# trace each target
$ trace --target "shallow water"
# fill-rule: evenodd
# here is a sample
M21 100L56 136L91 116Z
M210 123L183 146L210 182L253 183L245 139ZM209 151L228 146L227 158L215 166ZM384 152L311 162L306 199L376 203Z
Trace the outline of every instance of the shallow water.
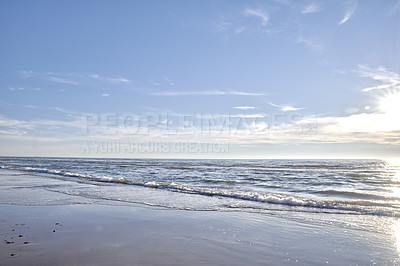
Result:
M335 223L346 227L367 230L387 230L400 216L400 166L381 160L175 160L91 159L41 158L19 158L1 157L0 161L3 177L7 176L8 185L16 185L20 189L26 189L26 193L35 195L22 199L16 199L10 194L2 199L2 203L33 205L69 204L73 196L73 203L85 203L104 201L108 204L139 204L158 207L199 211L231 211L261 213L321 224ZM39 189L48 194L48 201L33 193ZM11 173L23 173L23 178L18 174L13 178ZM3 196L11 192L3 191Z
M274 208L290 206L293 211L297 207L303 211L318 212L323 211L400 217L400 167L380 160L147 160L83 159L27 158L0 158L0 168L7 169L20 170L34 174L54 174L54 178L75 182L83 182L108 186L114 193L119 194L118 189L125 192L126 187L138 186L177 193L232 199L232 205L209 206L205 204L202 208L209 209L216 209L240 206L241 209L254 208L254 203L263 203L256 206L260 209L270 209L272 204ZM119 199L129 202L129 194ZM94 196L113 200L107 195L101 196L96 194ZM82 195L91 194L91 191L81 191ZM161 201L154 204L162 205ZM193 206L194 210L200 206Z

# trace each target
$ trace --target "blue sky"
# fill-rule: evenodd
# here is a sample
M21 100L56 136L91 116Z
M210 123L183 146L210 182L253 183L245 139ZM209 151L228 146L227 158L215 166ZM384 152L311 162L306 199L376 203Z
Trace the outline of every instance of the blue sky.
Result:
M255 1L170 1L2 1L0 11L0 69L0 155L39 156L193 158L391 158L400 157L400 43L400 0L300 1L283 0ZM229 151L201 150L200 145L229 147ZM162 144L164 148L138 149Z

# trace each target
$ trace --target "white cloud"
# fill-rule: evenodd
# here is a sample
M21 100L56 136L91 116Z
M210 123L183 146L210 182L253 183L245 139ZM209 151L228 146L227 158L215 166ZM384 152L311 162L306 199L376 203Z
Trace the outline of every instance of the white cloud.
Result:
M228 95L247 96L262 96L266 94L258 93L247 92L237 91L228 91L212 90L208 90L206 91L176 91L160 92L156 92L150 93L150 95L157 96L179 96L200 95Z
M231 27L231 23L226 21L227 20L222 20L220 21L215 23L215 28L217 32L226 32Z
M299 108L291 106L283 106L274 104L270 102L269 103L270 105L278 108L282 111L286 112L287 111L296 111L304 109L305 108Z
M149 80L148 80L149 83L155 86L157 86L162 85L158 82L156 82Z
M368 113L370 114L362 113L360 114L355 114L343 117L326 117L318 119L318 127L321 131L321 133L329 134L333 135L329 138L333 141L340 141L347 142L356 141L360 138L375 143L394 143L400 144L400 120L396 119L387 114ZM346 138L350 138L347 141Z
M233 37L238 36L244 32L247 32L257 34L274 34L281 31L280 29L270 29L266 27L269 22L269 13L262 7L255 8L253 7L246 7L239 13L229 14L219 19L219 21L214 24L215 30L219 35L223 41L229 41Z
M292 119L290 114L279 117L284 119L276 121L276 117L265 114L236 114L203 116L199 118L192 116L194 122L199 119L208 120L211 123L194 123L194 127L186 126L175 128L164 116L159 121L161 127L149 130L144 123L139 130L140 134L129 132L138 132L138 126L131 126L117 123L113 126L108 124L97 123L95 119L88 134L82 134L82 129L85 125L81 115L77 115L66 121L58 120L33 120L29 121L10 119L0 115L0 140L25 141L37 141L43 145L47 142L57 142L63 145L71 141L78 143L84 141L104 141L129 142L138 141L145 142L149 141L178 142L199 142L203 141L226 142L233 144L252 144L263 143L286 144L315 143L342 143L357 142L400 145L400 120L381 113L361 113L340 117L318 117L314 115L299 116L299 119ZM71 113L75 112L57 108L61 112ZM93 113L94 118L104 119ZM111 134L114 126L116 133ZM175 117L167 117L173 121ZM169 123L169 129L164 125ZM200 128L207 125L209 128ZM147 120L147 115L143 116ZM192 121L189 116L188 121ZM180 119L181 122L186 120Z
M232 108L235 108L233 109L246 110L255 109L255 107L247 106L237 106Z
M227 95L231 95L246 96L265 96L265 94L259 93L246 92L236 91L229 91L224 93Z
M30 129L34 126L26 121L22 121L13 119L6 118L4 115L0 115L0 126L2 127L6 127L14 129L16 128L21 129Z
M358 71L362 77L366 77L371 79L375 81L376 85L365 88L362 91L366 92L374 90L398 89L400 89L400 76L398 73L392 72L381 66L377 68L372 68L367 65L359 65L358 67Z
M308 39L301 37L299 37L297 41L297 43L302 44L308 48L309 48L317 52L322 52L324 49L324 47L322 43L316 38L312 39Z
M298 108L289 106L285 106L280 109L283 111L294 111L301 110L304 108Z
M108 82L113 84L128 83L131 81L125 78L116 78L101 76L97 74L90 74L89 76L93 79L104 82Z
M27 79L28 78L35 78L49 81L53 82L58 83L68 84L78 86L79 84L78 82L72 79L71 75L63 74L62 73L46 72L40 73L42 72L24 71L19 71L23 78Z
M227 115L227 117L238 118L263 118L267 116L268 115L262 114L234 114L230 115Z
M338 24L339 25L341 25L348 21L353 15L356 9L358 4L357 0L351 0L346 3L346 10L344 15L342 19Z
M110 96L110 94L106 93L102 93L101 96L106 97Z
M164 78L164 80L169 84L167 85L174 86L175 85L173 81L172 81L167 77Z
M301 12L301 13L306 14L315 13L319 11L320 11L320 7L314 3L313 3L311 4L310 4L304 8Z
M19 71L20 75L21 74L23 78L28 78L32 76L33 72L31 71Z
M236 33L234 34L239 34L243 32L246 28L245 26L238 26L239 27L236 27L234 32Z
M25 79L29 78L33 78L50 81L52 82L68 84L78 86L82 84L86 84L92 80L114 84L123 84L130 83L130 80L122 77L111 77L103 76L96 74L92 74L86 75L88 74L66 73L44 72L23 71L19 71L20 75ZM36 89L40 91L40 88Z
M294 8L294 5L291 0L272 0L275 2L279 4L287 6L291 8Z
M269 20L269 16L267 12L266 11L262 9L246 8L244 11L245 15L248 16L254 16L260 19L260 23L262 26L266 26Z
M63 78L51 76L47 76L49 77L44 77L42 78L53 82L60 83L68 84L78 86L79 84L77 82Z
M0 115L0 127L3 131L0 135L0 139L10 138L14 140L17 136L19 140L39 140L52 142L57 141L61 142L70 139L78 138L83 132L83 125L81 116L68 116L67 120L51 120L47 119L27 120L21 120L9 118L3 115ZM24 106L30 108L34 108L32 105L32 107Z

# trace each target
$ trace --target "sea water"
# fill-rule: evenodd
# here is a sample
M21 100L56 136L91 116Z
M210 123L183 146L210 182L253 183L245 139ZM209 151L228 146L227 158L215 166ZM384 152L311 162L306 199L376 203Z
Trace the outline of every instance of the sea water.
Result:
M8 182L19 183L15 188L25 189L34 195L21 199L12 198L12 191L3 191L0 203L30 205L70 204L70 198L74 198L73 203L96 203L121 205L138 204L160 208L199 211L229 211L253 213L261 213L310 223L325 224L333 224L346 228L376 231L395 230L397 220L400 216L400 166L383 160L177 160L135 159L100 159L0 157L0 165L4 176L8 176ZM54 200L43 200L39 191L50 192ZM12 173L17 173L13 181Z

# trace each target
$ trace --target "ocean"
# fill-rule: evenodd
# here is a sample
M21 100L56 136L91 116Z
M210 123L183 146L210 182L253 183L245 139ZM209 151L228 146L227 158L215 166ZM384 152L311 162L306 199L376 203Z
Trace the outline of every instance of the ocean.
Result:
M280 216L312 223L340 224L345 227L358 228L365 230L377 230L377 222L380 226L383 220L400 218L400 166L381 160L226 160L104 159L42 158L1 157L0 164L2 171L13 172L23 172L26 179L22 186L53 192L52 195L66 195L75 196L74 204L98 201L107 204L137 204L161 208L200 211L228 211L264 213L268 215ZM3 203L30 205L68 204L55 196L52 200L44 201L35 196L18 200L11 197L2 197ZM59 180L55 185L50 180Z
M272 260L272 265L290 261L318 265L322 262L344 265L394 265L400 262L400 165L390 161L378 160L204 160L126 159L40 158L0 157L0 205L7 214L2 219L13 219L22 215L20 219L10 221L10 226L28 221L31 225L46 224L55 217L77 230L96 230L104 225L110 227L111 232L116 232L114 240L120 243L123 234L130 232L132 237L144 237L153 253L153 238L146 235L158 235L157 241L167 241L181 237L189 247L187 252L193 252L193 245L202 241L199 249L214 255L209 247L227 246L226 251L216 254L215 261L226 260L234 253L245 259L247 252L253 252L256 260ZM121 233L112 226L123 226ZM100 223L95 219L105 219L109 222ZM33 233L32 239L39 243L46 244L35 238ZM69 242L65 240L49 245L53 245ZM126 246L130 255L131 243ZM79 216L67 216L71 214L79 212ZM176 244L168 252L175 252ZM144 224L149 227L141 233ZM148 255L147 260L152 261L153 256ZM142 258L143 254L139 252L137 256ZM12 252L16 251L4 244ZM194 234L197 240L193 242Z

